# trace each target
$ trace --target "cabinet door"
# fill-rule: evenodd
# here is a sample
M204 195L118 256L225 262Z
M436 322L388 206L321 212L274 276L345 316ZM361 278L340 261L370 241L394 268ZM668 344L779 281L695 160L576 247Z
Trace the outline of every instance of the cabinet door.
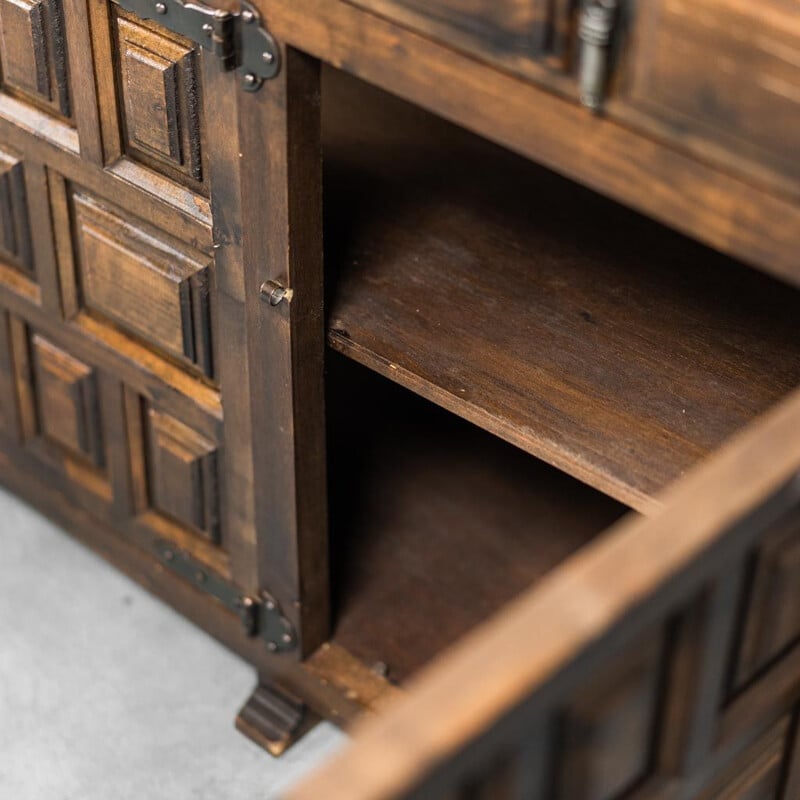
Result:
M666 494L664 510L654 517L625 519L421 675L412 691L383 718L364 726L351 747L291 796L294 800L428 797L572 800L640 800L670 797L700 798L737 797L789 800L784 787L796 787L797 742L794 732L800 695L800 641L793 609L800 572L793 554L800 513L800 392L792 396Z
M322 321L310 314L301 346L296 340L295 315L321 303L314 292L321 284L320 242L289 248L299 198L308 219L320 210L317 64L294 53L273 53L280 70L274 80L247 80L215 52L192 7L170 0L157 5L128 0L2 0L0 8L0 371L2 450L14 453L13 464L58 486L61 493L161 559L165 568L221 600L234 615L237 598L266 592L294 629L292 642L272 642L276 649L298 655L318 647L327 631L323 454L308 464L295 457L298 437L322 435L321 379ZM260 287L268 279L280 281L293 301L277 306L261 300ZM299 356L303 358L302 384L294 387ZM270 227L270 242L261 239L261 227Z

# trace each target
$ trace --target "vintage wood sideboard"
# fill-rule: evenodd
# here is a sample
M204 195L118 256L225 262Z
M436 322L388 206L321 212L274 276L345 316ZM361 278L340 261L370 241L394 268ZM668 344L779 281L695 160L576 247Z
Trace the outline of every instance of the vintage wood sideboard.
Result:
M236 725L276 755L322 717L358 728L354 744L292 797L358 800L405 797L588 800L745 798L795 800L800 794L800 10L796 0L233 0L0 0L0 481L251 662L259 680Z

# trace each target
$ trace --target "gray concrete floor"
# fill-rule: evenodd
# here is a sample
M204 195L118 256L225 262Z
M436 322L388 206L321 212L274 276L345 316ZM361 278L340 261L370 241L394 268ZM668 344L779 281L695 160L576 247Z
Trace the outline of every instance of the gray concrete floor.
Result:
M327 724L319 726L279 760L272 759L232 728L235 714L254 686L253 672L245 663L25 505L0 489L0 800L242 800L274 798L342 745L344 736Z

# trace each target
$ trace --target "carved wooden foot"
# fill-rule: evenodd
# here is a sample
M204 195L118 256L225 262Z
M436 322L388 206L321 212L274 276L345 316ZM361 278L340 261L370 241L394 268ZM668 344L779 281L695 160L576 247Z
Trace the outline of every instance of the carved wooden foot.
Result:
M287 693L272 686L261 683L256 688L239 713L236 719L236 728L242 733L277 758L291 745L317 724L320 719L301 702Z

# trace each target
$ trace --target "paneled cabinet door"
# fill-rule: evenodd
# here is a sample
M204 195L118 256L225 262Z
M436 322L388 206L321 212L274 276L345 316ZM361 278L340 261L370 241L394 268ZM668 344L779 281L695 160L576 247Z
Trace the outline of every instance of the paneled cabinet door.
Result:
M237 4L226 20L170 0L157 5L121 0L90 5L96 58L108 61L107 79L98 78L105 168L121 185L118 197L102 196L90 186L68 181L61 194L65 207L61 241L71 237L70 255L60 265L67 313L121 334L145 355L171 365L186 383L178 392L221 402L221 428L213 412L190 420L171 399L125 386L125 421L130 442L131 505L138 520L182 550L230 576L243 594L267 591L296 631L294 655L313 651L328 633L324 514L305 511L323 506L324 471L317 465L309 471L295 454L299 435L322 430L322 392L314 385L297 388L298 335L303 337L302 374L321 384L323 336L321 320L304 312L321 290L320 243L296 247L292 215L301 202L305 219L320 215L318 66L293 52L274 52L274 41L242 32L264 27L255 10L246 20ZM253 46L270 48L271 62L258 50L258 64L280 64L277 76L267 80L237 67ZM170 212L162 218L123 201L123 184L167 203ZM271 279L294 290L280 308L260 299L261 285ZM212 236L205 242L187 230L187 222L209 224ZM301 334L295 334L295 313L305 322ZM214 43L226 37L230 48ZM313 242L313 228L303 233ZM183 565L183 552L173 564Z
M238 597L267 591L295 629L293 656L316 649L328 632L323 453L318 445L313 463L296 454L299 436L322 437L322 321L307 309L321 306L320 202L318 65L294 52L278 52L255 11L245 19L237 4L227 17L205 4L188 6L176 0L155 4L129 0L0 0L0 389L0 436L20 453L19 463L46 463L65 496L79 498L78 483L96 499L91 511L165 562L165 567L233 608ZM270 52L271 62L258 49L256 74L236 69L245 40ZM291 289L280 307L261 300L261 285L271 279ZM309 246L295 244L294 216L302 205ZM232 57L224 60L215 41L229 41ZM280 65L276 77L265 81L266 64ZM303 391L295 389L301 356Z

